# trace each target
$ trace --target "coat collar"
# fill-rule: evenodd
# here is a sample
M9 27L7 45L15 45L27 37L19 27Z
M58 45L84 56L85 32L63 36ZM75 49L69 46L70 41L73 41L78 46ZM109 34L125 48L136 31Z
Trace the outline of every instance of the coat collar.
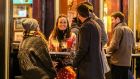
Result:
M120 27L125 26L126 26L128 25L124 22L121 22L117 24L116 23L115 28L122 26Z
M83 24L90 20L91 18L92 17L88 17L82 24Z
M115 29L119 27L123 27L128 25L124 22L121 22L117 24L116 25L113 30L113 33Z

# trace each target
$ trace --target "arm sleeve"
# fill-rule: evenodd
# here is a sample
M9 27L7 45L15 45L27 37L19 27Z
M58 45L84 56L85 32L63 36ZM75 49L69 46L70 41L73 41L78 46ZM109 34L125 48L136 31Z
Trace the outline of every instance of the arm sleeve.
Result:
M108 37L105 31L104 24L103 25L101 28L101 38L102 46L104 47L108 40Z
M136 45L134 35L132 31L132 39L133 37L132 44L133 42L132 49L132 53L135 53L135 47Z
M20 53L18 56L19 60L19 62L22 72L23 76L29 79L49 79L49 77L47 73L45 71L38 67L33 65L33 63L30 59L29 55L26 53L22 53L24 52Z
M34 59L30 57L32 56L29 56L28 52L31 52L29 51L25 53L23 52L21 52L18 56L20 65L22 72L23 77L27 78L28 79L50 79L48 74L41 68L36 66L33 64L35 62L32 62L36 60L32 60ZM34 53L33 50L32 53Z
M74 67L77 67L78 66L80 62L86 54L87 53L88 53L89 42L87 41L90 41L90 31L89 30L85 28L81 28L80 30L79 39L78 52L77 50L76 56L74 60L74 65L73 63Z
M108 48L107 49L107 53L114 52L114 51L119 49L119 47L123 34L122 36L123 32L121 29L122 28L116 28L114 31L112 39L110 44Z
M101 39L102 47L104 47L104 46L107 42L108 41L108 37L106 33L104 24L102 20L100 19L96 19L96 21L99 25L101 29Z

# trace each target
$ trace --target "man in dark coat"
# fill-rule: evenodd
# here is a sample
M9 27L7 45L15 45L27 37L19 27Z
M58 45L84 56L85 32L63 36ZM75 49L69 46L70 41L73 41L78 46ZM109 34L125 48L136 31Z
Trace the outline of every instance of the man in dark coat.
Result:
M105 31L105 27L103 21L99 18L97 17L93 11L93 7L92 3L88 2L82 2L84 3L80 3L86 6L87 8L88 6L90 17L92 17L92 19L96 21L99 25L101 29L101 41L102 49L106 44L108 40L107 33ZM101 53L103 62L104 72L106 76L106 78L110 78L109 74L110 74L109 70L110 72L110 68L106 57L105 54L104 49L103 51L103 48Z
M103 66L101 56L101 30L100 28L94 20L89 17L89 15L88 8L83 5L79 5L77 8L77 13L78 13L77 17L81 20L82 24L81 27L79 31L79 40L78 51L75 58L74 62L74 66L76 70L77 74L77 79L104 79Z
M35 19L27 18L29 19L24 19L22 22L23 27L25 31L24 32L24 37L22 43L20 45L19 52L18 56L21 69L23 77L26 79L54 79L54 78L56 75L56 73L52 63L52 61L49 54L47 47L46 41L41 38L41 36L37 35L36 32L38 31L39 27L38 23Z

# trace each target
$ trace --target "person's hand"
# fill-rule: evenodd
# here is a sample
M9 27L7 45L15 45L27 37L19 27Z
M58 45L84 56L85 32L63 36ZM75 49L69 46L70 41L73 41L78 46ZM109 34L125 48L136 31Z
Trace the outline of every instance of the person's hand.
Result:
M54 61L52 61L54 67L56 67L58 64L58 62Z
M109 48L108 46L105 50L107 51L104 53L108 54L111 54L112 53Z
M76 70L77 72L77 68L73 68L75 72Z

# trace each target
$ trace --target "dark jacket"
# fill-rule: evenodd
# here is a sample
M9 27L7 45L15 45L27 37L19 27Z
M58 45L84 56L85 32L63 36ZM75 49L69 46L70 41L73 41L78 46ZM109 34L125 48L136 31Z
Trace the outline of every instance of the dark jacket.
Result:
M46 43L39 37L37 36L33 36L31 37L25 38L25 41L24 39L22 43L21 43L18 56L21 69L23 77L26 79L54 79L54 78L56 75L56 73L53 67L51 58L50 57L47 47Z
M80 29L79 40L79 44L78 48L79 48L75 59L74 62L74 67L78 68L77 69L77 79L104 79L103 72L103 67L101 57L101 38L100 34L101 30L100 30L99 26L96 25L94 20L94 23L93 20L90 18L89 18L85 20Z

